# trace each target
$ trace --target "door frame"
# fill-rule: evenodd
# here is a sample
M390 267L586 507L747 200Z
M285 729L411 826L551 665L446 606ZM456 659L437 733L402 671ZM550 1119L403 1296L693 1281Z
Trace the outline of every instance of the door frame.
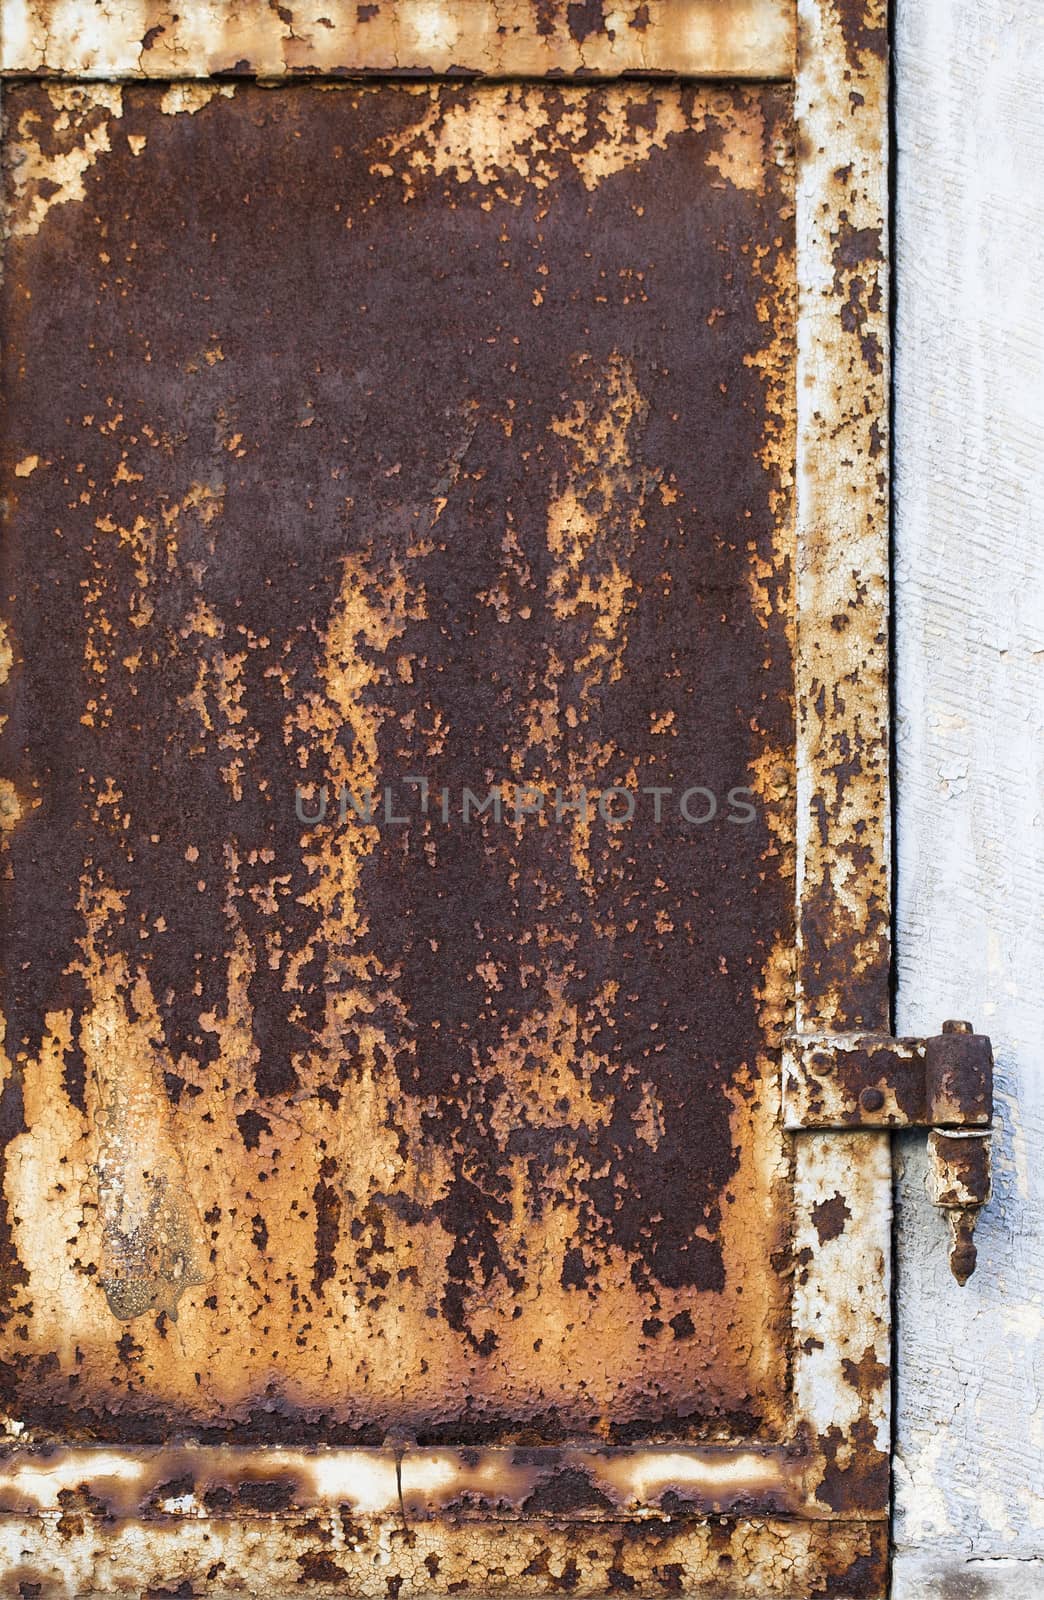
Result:
M392 1437L378 1450L205 1446L24 1448L13 1417L0 1467L0 1563L23 1593L109 1593L118 1588L176 1593L183 1573L209 1573L207 1593L257 1585L264 1593L503 1594L700 1591L741 1595L878 1595L886 1582L889 1506L891 1165L888 1133L794 1134L793 1425L786 1441L768 1447L699 1446L422 1448ZM602 81L620 76L793 82L796 102L797 364L795 479L797 945L792 1026L801 1031L888 1028L890 970L888 588L888 51L885 0L629 0L618 6L503 0L495 9L466 0L385 0L377 7L344 7L348 20L321 26L322 3L229 18L216 3L180 21L160 6L114 0L101 15L40 0L7 0L0 25L0 69L4 77L115 81L445 76ZM581 1473L598 1508L556 1503L554 1481Z

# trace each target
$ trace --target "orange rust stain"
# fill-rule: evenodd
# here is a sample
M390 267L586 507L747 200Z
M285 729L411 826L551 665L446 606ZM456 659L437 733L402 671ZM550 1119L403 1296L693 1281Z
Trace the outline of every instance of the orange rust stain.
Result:
M61 1112L14 1135L4 1188L27 1281L19 1317L32 1349L60 1352L47 1403L74 1377L79 1400L264 1430L275 1406L293 1428L368 1432L393 1422L537 1438L560 1430L772 1431L785 1407L786 1285L768 1265L787 1235L773 1043L789 1019L792 792L776 775L786 761L793 292L785 96L630 84L606 89L347 87L322 93L319 115L369 130L351 200L329 193L333 247L358 250L371 213L392 229L459 209L489 252L529 251L518 327L557 363L547 394L533 388L512 330L493 323L485 344L507 351L491 394L460 387L425 396L426 418L384 419L407 443L334 432L321 357L302 367L284 421L306 462L291 510L311 529L318 495L335 530L313 568L293 527L272 576L240 509L244 483L264 499L283 440L231 384L249 355L213 300L185 327L147 329L144 373L174 333L185 418L144 412L133 365L107 378L75 416L75 455L20 444L50 466L18 483L25 504L43 478L62 484L82 548L83 672L68 705L90 745L83 816L96 844L79 868L78 948L61 954L86 1003L46 996L47 1034L34 1048L13 1041L27 1104L58 1094ZM513 821L475 845L502 855L508 937L466 901L445 932L422 897L410 910L431 925L408 958L383 929L422 877L437 900L450 845L429 819L406 877L381 816L294 825L288 777L376 799L391 756L412 772L454 759L469 784L587 791L590 811L610 787L639 788L650 738L675 770L700 729L689 702L691 663L674 659L694 616L650 632L650 596L667 613L690 588L700 621L723 646L740 626L761 705L730 737L766 827L749 882L780 888L781 920L756 958L700 923L718 888L666 862L631 906L626 879L637 867L627 835L570 809L559 828ZM645 185L648 167L694 188L720 319L700 318L710 360L731 374L709 390L723 449L743 418L745 453L723 474L670 442L701 419L655 343L659 272L675 247ZM127 149L111 136L112 103L100 96L75 137L93 141L92 203L221 132L252 140L257 91L187 94L126 89L119 105ZM459 754L471 707L442 693L439 673L456 669L446 597L467 516L481 569L466 626L480 630L482 677L496 671L501 639L520 664L501 689L503 731L473 771ZM727 1061L670 1018L682 963L695 960L751 1010L750 1035ZM571 311L571 275L590 254L583 219L559 221L566 198L634 231L633 252L597 275L581 313ZM155 224L143 207L125 229L104 218L96 294L134 294ZM179 755L175 806L134 768L152 721ZM451 1040L438 966L465 937L474 953L455 979L470 1009ZM265 211L254 183L213 207L208 244ZM27 200L25 242L92 220ZM66 113L47 89L27 91L17 138ZM717 1119L719 1181L678 1125ZM633 719L614 729L605 708L641 681ZM209 442L187 460L179 432L206 416ZM278 103L292 164L298 97ZM624 1045L621 1019L647 1002L657 1006ZM359 267L357 298L366 317L373 290ZM630 977L617 952L633 947L643 977ZM250 821L283 806L278 834ZM213 769L206 814L191 791ZM516 641L532 637L542 653L525 662ZM734 203L759 242L736 235ZM45 1149L60 1174L40 1188Z

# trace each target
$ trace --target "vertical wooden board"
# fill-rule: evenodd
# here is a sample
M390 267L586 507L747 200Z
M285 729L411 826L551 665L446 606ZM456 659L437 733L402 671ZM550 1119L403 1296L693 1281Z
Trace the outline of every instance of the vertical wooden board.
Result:
M1044 409L1044 192L1044 111L1038 91L1044 16L1041 6L903 1L895 11L896 165L895 572L897 749L896 1006L901 1027L928 1030L955 1009L990 1032L995 1054L994 1196L977 1225L978 1266L963 1289L951 1279L947 1219L926 1200L927 1160L921 1140L903 1140L899 1177L896 1415L896 1600L926 1600L942 1582L979 1589L984 1600L1031 1600L1043 1591L1044 1415L1039 1399L1044 1373L1044 886L1040 796L1044 791L1044 480L1037 420Z

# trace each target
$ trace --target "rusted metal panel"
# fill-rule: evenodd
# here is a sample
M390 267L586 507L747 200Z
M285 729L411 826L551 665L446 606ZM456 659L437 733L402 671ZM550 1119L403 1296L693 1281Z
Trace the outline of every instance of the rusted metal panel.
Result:
M6 1580L38 1592L577 1593L882 1596L887 1573L888 1152L885 1138L783 1134L778 1046L786 1029L886 1022L887 843L882 310L860 255L884 178L884 58L875 17L805 0L795 125L789 90L665 86L32 84L7 90L5 584L11 678L6 737L8 1020L4 1110L5 1388L13 1446L0 1477ZM567 790L750 786L751 826L642 811L624 829L547 803L564 776ZM299 821L293 790L322 787L378 793L376 814ZM61 46L8 69L136 76L152 68ZM460 817L464 789L497 785L507 814ZM228 68L285 75L285 42ZM802 306L794 356L794 209ZM526 790L546 793L542 813L507 808ZM185 75L216 70L202 48Z
M10 1404L26 1424L125 1441L186 1427L371 1445L400 1425L435 1443L590 1432L609 1440L778 1434L786 1405L786 1288L769 1263L787 1239L774 1031L784 1020L793 884L786 808L770 794L746 826L728 821L729 789L758 789L793 744L786 481L792 276L787 93L666 87L230 87L186 109L180 90L39 85L9 89L5 488L12 508L3 567L14 656L5 749L22 816L7 834L10 1092L27 1108L8 1145L7 1198L18 1287L8 1307ZM377 817L300 821L295 788L379 794ZM562 788L562 819L517 813L518 794ZM596 797L614 788L641 801L627 825L606 821ZM463 797L497 785L505 813L462 819Z
M264 76L380 74L616 77L628 73L737 78L790 78L793 72L796 26L796 0L497 0L390 0L332 5L323 0L289 0L285 5L252 0L231 7L225 0L196 0L180 7L155 0L109 0L104 6L65 0L6 0L0 15L0 62L6 74L50 74L80 78L205 78L215 75Z
M811 1501L821 1513L842 1517L886 1517L889 1490L891 1317L890 1300L891 1157L887 1138L872 1133L816 1135L802 1132L795 1137L795 1206L793 1343L795 1413L807 1427L811 1453L807 1482Z

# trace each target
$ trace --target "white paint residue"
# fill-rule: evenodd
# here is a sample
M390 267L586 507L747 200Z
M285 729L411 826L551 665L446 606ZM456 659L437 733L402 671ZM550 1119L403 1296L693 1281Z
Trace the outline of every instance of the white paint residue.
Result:
M170 85L160 100L160 111L166 115L185 114L194 115L217 97L231 98L235 92L235 86L230 84L203 82L181 82Z

